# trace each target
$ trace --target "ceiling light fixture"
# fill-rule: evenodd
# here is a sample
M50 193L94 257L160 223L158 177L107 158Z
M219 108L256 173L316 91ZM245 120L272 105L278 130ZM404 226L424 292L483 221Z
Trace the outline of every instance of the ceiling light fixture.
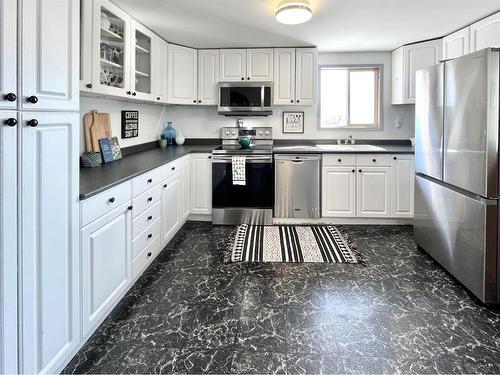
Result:
M312 15L312 10L308 2L309 1L302 0L300 1L284 1L280 3L275 12L275 16L277 21L284 24L291 25L299 24L304 23L311 19Z

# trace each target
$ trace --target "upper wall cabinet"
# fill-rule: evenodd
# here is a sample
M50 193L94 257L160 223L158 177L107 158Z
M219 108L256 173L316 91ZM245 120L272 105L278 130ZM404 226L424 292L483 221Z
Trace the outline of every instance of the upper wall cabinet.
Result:
M220 49L220 81L223 82L238 81L242 81L246 80L246 70L247 72L246 63L247 63L246 56L246 49Z
M153 58L155 59L153 76L154 76L153 82L154 92L156 96L155 101L162 103L166 103L168 99L168 81L167 77L168 73L167 67L168 55L168 43L159 37L155 37L154 39Z
M470 39L470 26L460 30L443 38L442 43L443 60L451 59L463 56L470 53L469 43Z
M131 47L136 44L131 42L131 19L127 14L113 4L106 0L94 0L93 9L93 19L92 24L93 34L91 60L92 58L92 91L98 93L119 96L131 95L130 85L131 69L130 63Z
M21 60L20 65L20 110L60 110L77 111L79 107L79 87L73 82L78 82L79 61L78 63L79 39L78 23L79 5L78 0L23 0L19 8L21 12L19 16L21 27L20 33L22 40L19 44ZM12 38L8 46L12 47Z
M474 52L485 48L492 47L500 47L500 12L493 15L471 25L470 52Z
M17 31L17 4L15 0L0 0L0 109L17 109L17 47L16 41Z
M217 87L219 80L219 50L198 50L198 105L217 105L218 92Z
M273 49L247 49L247 80L264 82L265 81L273 81Z
M416 71L438 63L441 58L441 54L442 44L441 40L434 40L426 42L413 44L404 46L397 49L392 53L392 105L403 104L415 104L415 81Z
M157 80L155 76L156 71L153 71L154 56L153 55L153 41L156 37L155 34L140 24L133 20L132 21L132 41L134 45L131 62L131 79L130 77L132 95L144 100L154 100L155 96L153 90L153 80Z
M273 49L220 49L220 82L243 81L259 81L261 82L273 80Z
M292 48L278 48L274 50L274 105L314 105L316 96L317 64L317 50L314 48L302 48L298 49Z
M195 104L198 102L197 95L197 68L198 62L196 49L170 44L168 50L168 103L175 104Z

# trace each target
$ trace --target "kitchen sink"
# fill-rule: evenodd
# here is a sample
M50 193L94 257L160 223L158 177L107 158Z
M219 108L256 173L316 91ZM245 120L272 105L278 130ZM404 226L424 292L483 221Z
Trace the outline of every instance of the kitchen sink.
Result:
M382 147L372 145L360 144L345 144L341 145L335 144L320 144L315 146L323 151L342 152L366 152L383 151L386 150Z

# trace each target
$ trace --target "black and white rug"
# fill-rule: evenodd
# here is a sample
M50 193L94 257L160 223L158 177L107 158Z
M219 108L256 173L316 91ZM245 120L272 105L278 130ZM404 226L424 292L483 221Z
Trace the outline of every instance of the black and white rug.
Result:
M328 225L306 226L291 226L287 225L271 226L250 225L244 224L237 227L231 250L231 262L289 262L300 263L304 262L319 263L362 263L361 259L352 242L342 230L337 227Z

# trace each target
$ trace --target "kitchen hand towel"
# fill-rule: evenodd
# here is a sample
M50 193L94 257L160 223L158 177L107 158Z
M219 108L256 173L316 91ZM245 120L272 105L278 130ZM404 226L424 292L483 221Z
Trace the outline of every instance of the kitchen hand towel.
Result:
M246 185L246 168L245 170L246 157L244 156L232 156L232 173L233 185Z

